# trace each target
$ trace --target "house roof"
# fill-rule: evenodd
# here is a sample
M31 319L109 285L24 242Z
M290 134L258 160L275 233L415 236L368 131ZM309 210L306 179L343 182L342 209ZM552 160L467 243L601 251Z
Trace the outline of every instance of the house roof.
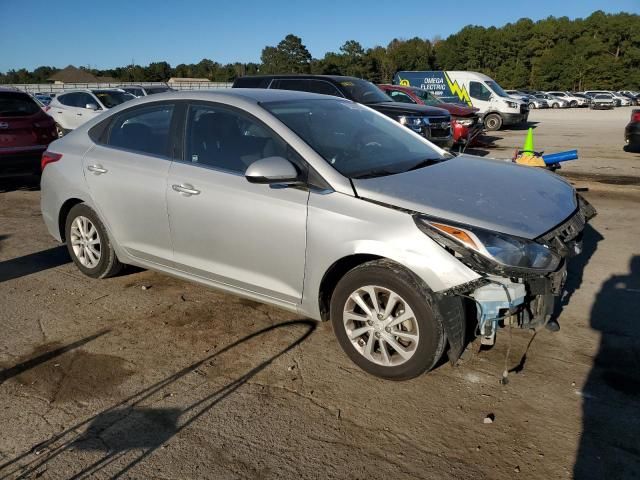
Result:
M65 83L93 83L98 82L98 78L89 72L82 70L71 65L70 65L48 78L49 81L55 81Z

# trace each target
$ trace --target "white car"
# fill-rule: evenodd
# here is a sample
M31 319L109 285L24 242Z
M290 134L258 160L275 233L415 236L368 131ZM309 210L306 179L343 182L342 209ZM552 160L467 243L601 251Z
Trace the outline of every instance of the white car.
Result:
M46 113L53 117L56 123L56 127L59 137L76 128L105 111L124 102L136 98L120 89L79 89L77 90L69 90L57 95L45 109Z
M561 98L544 93L537 93L533 96L539 99L543 99L547 101L550 107L555 109L560 108L565 108L569 107L569 102Z
M568 92L562 91L548 91L546 93L554 97L560 98L567 101L570 107L575 107L588 106L589 102L585 99L580 97L575 96Z
M614 99L616 106L627 106L631 105L631 101L628 98L618 94L611 91L599 90L589 91L583 92L592 97L596 95L602 94L607 95Z

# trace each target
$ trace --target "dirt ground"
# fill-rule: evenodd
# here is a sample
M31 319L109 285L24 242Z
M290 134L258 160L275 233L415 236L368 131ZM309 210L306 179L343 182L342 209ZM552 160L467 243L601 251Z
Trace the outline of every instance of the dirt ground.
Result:
M394 383L370 377L352 365L338 347L329 324L317 324L282 311L148 271L133 270L111 280L88 280L71 264L65 249L48 237L40 217L38 188L26 181L11 180L0 187L0 478L283 479L294 478L381 479L640 478L640 186L576 181L599 212L585 234L585 252L571 264L567 292L559 309L560 332L501 331L494 349L475 353L457 368L445 363L430 373L408 382ZM536 130L536 143L550 151L578 147L583 151L582 168L611 165L617 175L640 174L638 158L622 151L618 124L599 139L574 124L563 130L550 119L555 115L589 115L594 112L534 112L531 119L543 119ZM500 156L510 141L520 144L525 132L505 132L491 156ZM507 385L499 383L506 362L511 371Z

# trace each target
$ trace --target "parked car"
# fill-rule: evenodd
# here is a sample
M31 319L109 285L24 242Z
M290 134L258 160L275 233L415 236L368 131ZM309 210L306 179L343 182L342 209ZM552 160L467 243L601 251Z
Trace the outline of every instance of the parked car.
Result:
M636 93L629 91L623 91L625 92L620 91L622 92L617 92L618 94L627 98L631 101L631 105L636 105L634 106L640 105L640 95Z
M555 109L560 108L568 108L569 102L566 100L550 95L546 93L538 93L533 95L535 98L546 100L550 107Z
M626 125L625 130L625 141L628 149L635 151L640 150L640 109L634 109L632 112L630 122Z
M160 93L164 93L169 91L173 91L173 89L166 85L155 85L151 86L133 85L123 85L118 87L120 89L137 97L141 97Z
M620 106L631 106L632 104L632 100L627 97L627 96L619 94L618 92L610 91L611 95L620 102Z
M266 75L241 77L234 81L232 88L257 88L280 89L317 93L343 97L365 105L386 115L427 138L437 145L443 148L450 148L453 144L453 137L451 125L451 116L446 109L413 104L400 104L391 100L388 96L372 83L355 77L322 75Z
M448 111L451 116L451 122L453 133L454 146L466 146L482 132L483 125L477 113L478 109L464 105L445 103L426 90L414 87L408 87L384 84L377 86L394 101L402 103L416 104L442 108Z
M609 91L599 90L590 90L583 93L590 96L593 100L597 95L604 95L611 99L614 103L614 106L617 107L624 106L622 105L628 101L625 97L625 102L621 101L623 100ZM630 105L630 102L627 104Z
M526 93L522 91L514 90L505 90L508 94L522 101L527 103L530 109L542 109L549 108L549 104L545 99L537 98L533 95Z
M27 93L12 89L0 87L0 176L19 174L40 173L40 159L50 142L56 138L56 132L53 119L45 113L38 103Z
M280 307L316 320L330 320L341 347L356 364L373 375L398 380L412 378L433 367L445 351L454 362L463 350L466 336L477 331L486 341L493 340L499 324L529 327L544 324L563 286L568 258L580 251L581 231L596 211L563 179L547 171L501 161L461 155L455 157L379 112L343 98L277 89L232 89L222 92L187 91L148 97L117 107L53 143L43 157L41 208L47 229L55 239L65 242L76 267L88 277L103 278L116 274L125 263L157 270Z
M554 97L560 98L568 102L568 107L577 107L588 106L589 102L585 99L581 97L576 96L568 92L564 91L548 91L546 93Z
M60 137L98 115L105 111L131 99L136 97L120 89L79 89L66 91L56 96L50 103L46 111L55 121L56 128Z
M397 85L418 87L429 91L444 101L449 102L460 100L471 106L478 108L486 129L490 131L498 130L505 126L527 124L529 111L528 104L508 95L497 82L490 77L481 73L469 71L401 71L394 75L393 84Z
M591 100L590 107L592 109L612 109L616 106L616 102L612 96L605 94L594 94Z
M48 106L51 102L53 97L49 96L50 95L39 94L35 94L34 97L41 103L45 106Z
M572 92L571 95L575 97L579 98L583 100L583 106L585 107L589 107L591 102L591 97L582 93L580 93Z

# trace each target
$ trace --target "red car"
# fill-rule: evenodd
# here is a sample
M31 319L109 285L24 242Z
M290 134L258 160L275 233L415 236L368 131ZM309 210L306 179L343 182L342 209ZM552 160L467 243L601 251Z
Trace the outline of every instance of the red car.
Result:
M477 113L479 109L458 104L446 103L440 100L428 91L415 87L384 84L378 85L392 100L403 103L410 103L438 107L446 110L450 112L454 141L454 145L460 146L464 146L471 143L482 132L482 122L480 122Z
M50 143L57 138L54 120L42 110L41 106L28 94L17 90L0 87L0 177L21 174L40 173L40 164L42 154Z

